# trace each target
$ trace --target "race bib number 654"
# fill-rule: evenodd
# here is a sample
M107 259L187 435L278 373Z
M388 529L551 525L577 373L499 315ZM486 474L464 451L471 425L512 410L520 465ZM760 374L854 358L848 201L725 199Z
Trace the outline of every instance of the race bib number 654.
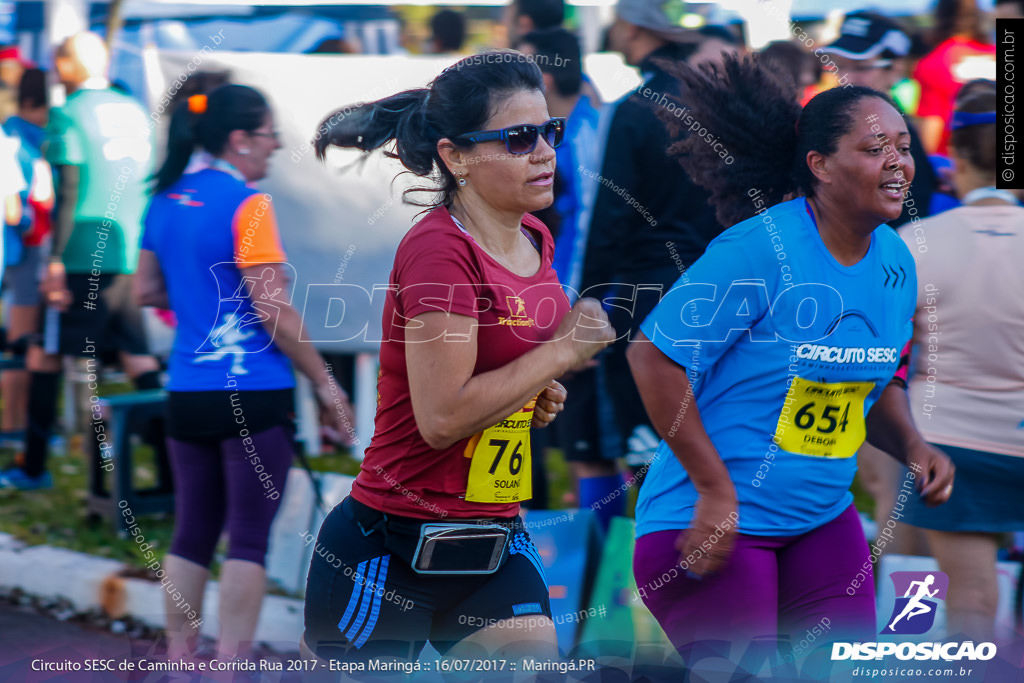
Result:
M864 441L866 436L864 413L864 401L874 387L873 382L819 383L795 377L788 391L777 426L774 441L783 450L809 456L832 458L848 458L853 456Z

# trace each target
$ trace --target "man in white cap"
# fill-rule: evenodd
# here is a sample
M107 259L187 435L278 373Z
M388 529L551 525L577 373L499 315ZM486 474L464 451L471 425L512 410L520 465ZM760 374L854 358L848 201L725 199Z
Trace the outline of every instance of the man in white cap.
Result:
M910 49L911 41L896 22L880 14L864 11L847 14L842 25L839 38L824 49L837 65L840 83L871 88L890 95L894 86L903 76L905 68L903 62ZM911 136L911 151L916 169L902 216L889 224L895 227L903 225L915 218L921 219L927 216L935 188L936 178L919 134L910 120L906 122Z

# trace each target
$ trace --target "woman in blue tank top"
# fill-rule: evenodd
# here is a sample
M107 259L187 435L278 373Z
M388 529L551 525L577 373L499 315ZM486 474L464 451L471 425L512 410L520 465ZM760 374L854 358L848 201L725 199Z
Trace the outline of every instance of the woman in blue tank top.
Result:
M156 176L155 193L147 214L135 286L138 303L172 310L178 322L169 364L168 448L176 489L176 524L171 549L157 575L166 572L168 659L189 658L198 633L203 595L214 551L224 529L228 535L228 550L220 575L218 659L248 658L266 586L265 560L270 527L281 500L293 454L293 365L311 380L324 422L338 429L353 417L346 398L313 345L301 343L302 316L287 302L291 272L281 245L271 197L249 186L266 176L269 156L280 146L269 105L258 91L241 85L223 85L208 95L195 95L178 107L171 121L166 161ZM209 162L195 172L184 173L197 146L209 155Z

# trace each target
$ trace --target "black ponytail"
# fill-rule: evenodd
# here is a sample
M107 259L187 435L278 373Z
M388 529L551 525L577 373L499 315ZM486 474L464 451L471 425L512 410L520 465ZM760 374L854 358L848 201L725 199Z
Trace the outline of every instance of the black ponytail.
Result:
M498 108L504 98L521 91L543 91L542 72L529 57L513 50L495 50L467 57L445 70L426 88L410 90L370 103L355 105L338 110L319 125L312 143L318 157L323 159L329 146L360 149L369 152L385 146L385 155L399 160L407 170L418 176L435 180L435 186L408 188L403 194L407 203L428 208L439 205L450 206L458 188L455 178L443 163L437 152L437 142L443 138L454 139L463 134L481 129ZM414 192L427 192L435 196L432 202L409 201L408 195Z
M709 191L719 222L729 227L756 214L756 207L749 199L753 190L761 190L768 205L774 205L796 194L814 196L816 181L806 162L807 153L812 150L828 156L835 152L840 138L854 126L852 110L863 97L877 97L891 104L891 100L878 91L856 86L836 88L819 93L801 110L793 83L757 55L738 57L729 55L721 66L704 64L696 68L676 63L666 66L667 70L682 81L682 110L660 109L659 114L676 140L669 148L669 154L676 157L694 181ZM732 160L724 159L717 149L726 149ZM698 122L697 135L693 131L692 122Z
M195 95L179 103L175 108L169 125L167 151L164 163L154 175L155 183L153 193L165 191L179 180L187 167L194 149L199 146L214 156L219 156L223 151L231 132L235 130L254 131L263 125L270 110L266 100L258 91L247 86L227 84L218 87L208 95Z
M404 166L417 175L426 176L432 173L434 160L433 153L436 147L436 139L431 143L429 139L434 131L428 131L423 111L431 90L423 88L401 92L370 104L359 104L339 110L321 123L313 142L317 157L323 160L329 145L370 151L380 148L392 140L396 143L394 152L385 151L386 156L400 160Z
M164 191L177 182L186 169L196 145L195 128L198 115L189 110L189 102L186 100L178 104L173 112L169 126L167 147L165 159L159 170L154 174L155 184L152 190L154 194Z

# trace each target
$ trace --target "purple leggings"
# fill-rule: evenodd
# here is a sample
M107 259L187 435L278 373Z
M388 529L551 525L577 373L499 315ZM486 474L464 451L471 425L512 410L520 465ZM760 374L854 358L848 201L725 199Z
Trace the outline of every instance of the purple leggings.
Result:
M218 441L198 442L167 439L176 493L176 523L170 553L205 567L210 565L214 551L226 522L229 542L227 559L247 560L261 565L265 563L270 527L280 503L293 455L291 431L282 425L251 435L250 439L234 438Z
M868 547L855 509L852 505L836 519L800 536L768 537L739 534L729 560L715 575L693 580L679 567L680 557L674 544L681 531L671 530L652 533L638 538L634 558L634 573L640 595L677 650L703 640L747 641L760 636L788 635L797 644L816 626L832 640L851 638L871 641L875 630L875 594Z

